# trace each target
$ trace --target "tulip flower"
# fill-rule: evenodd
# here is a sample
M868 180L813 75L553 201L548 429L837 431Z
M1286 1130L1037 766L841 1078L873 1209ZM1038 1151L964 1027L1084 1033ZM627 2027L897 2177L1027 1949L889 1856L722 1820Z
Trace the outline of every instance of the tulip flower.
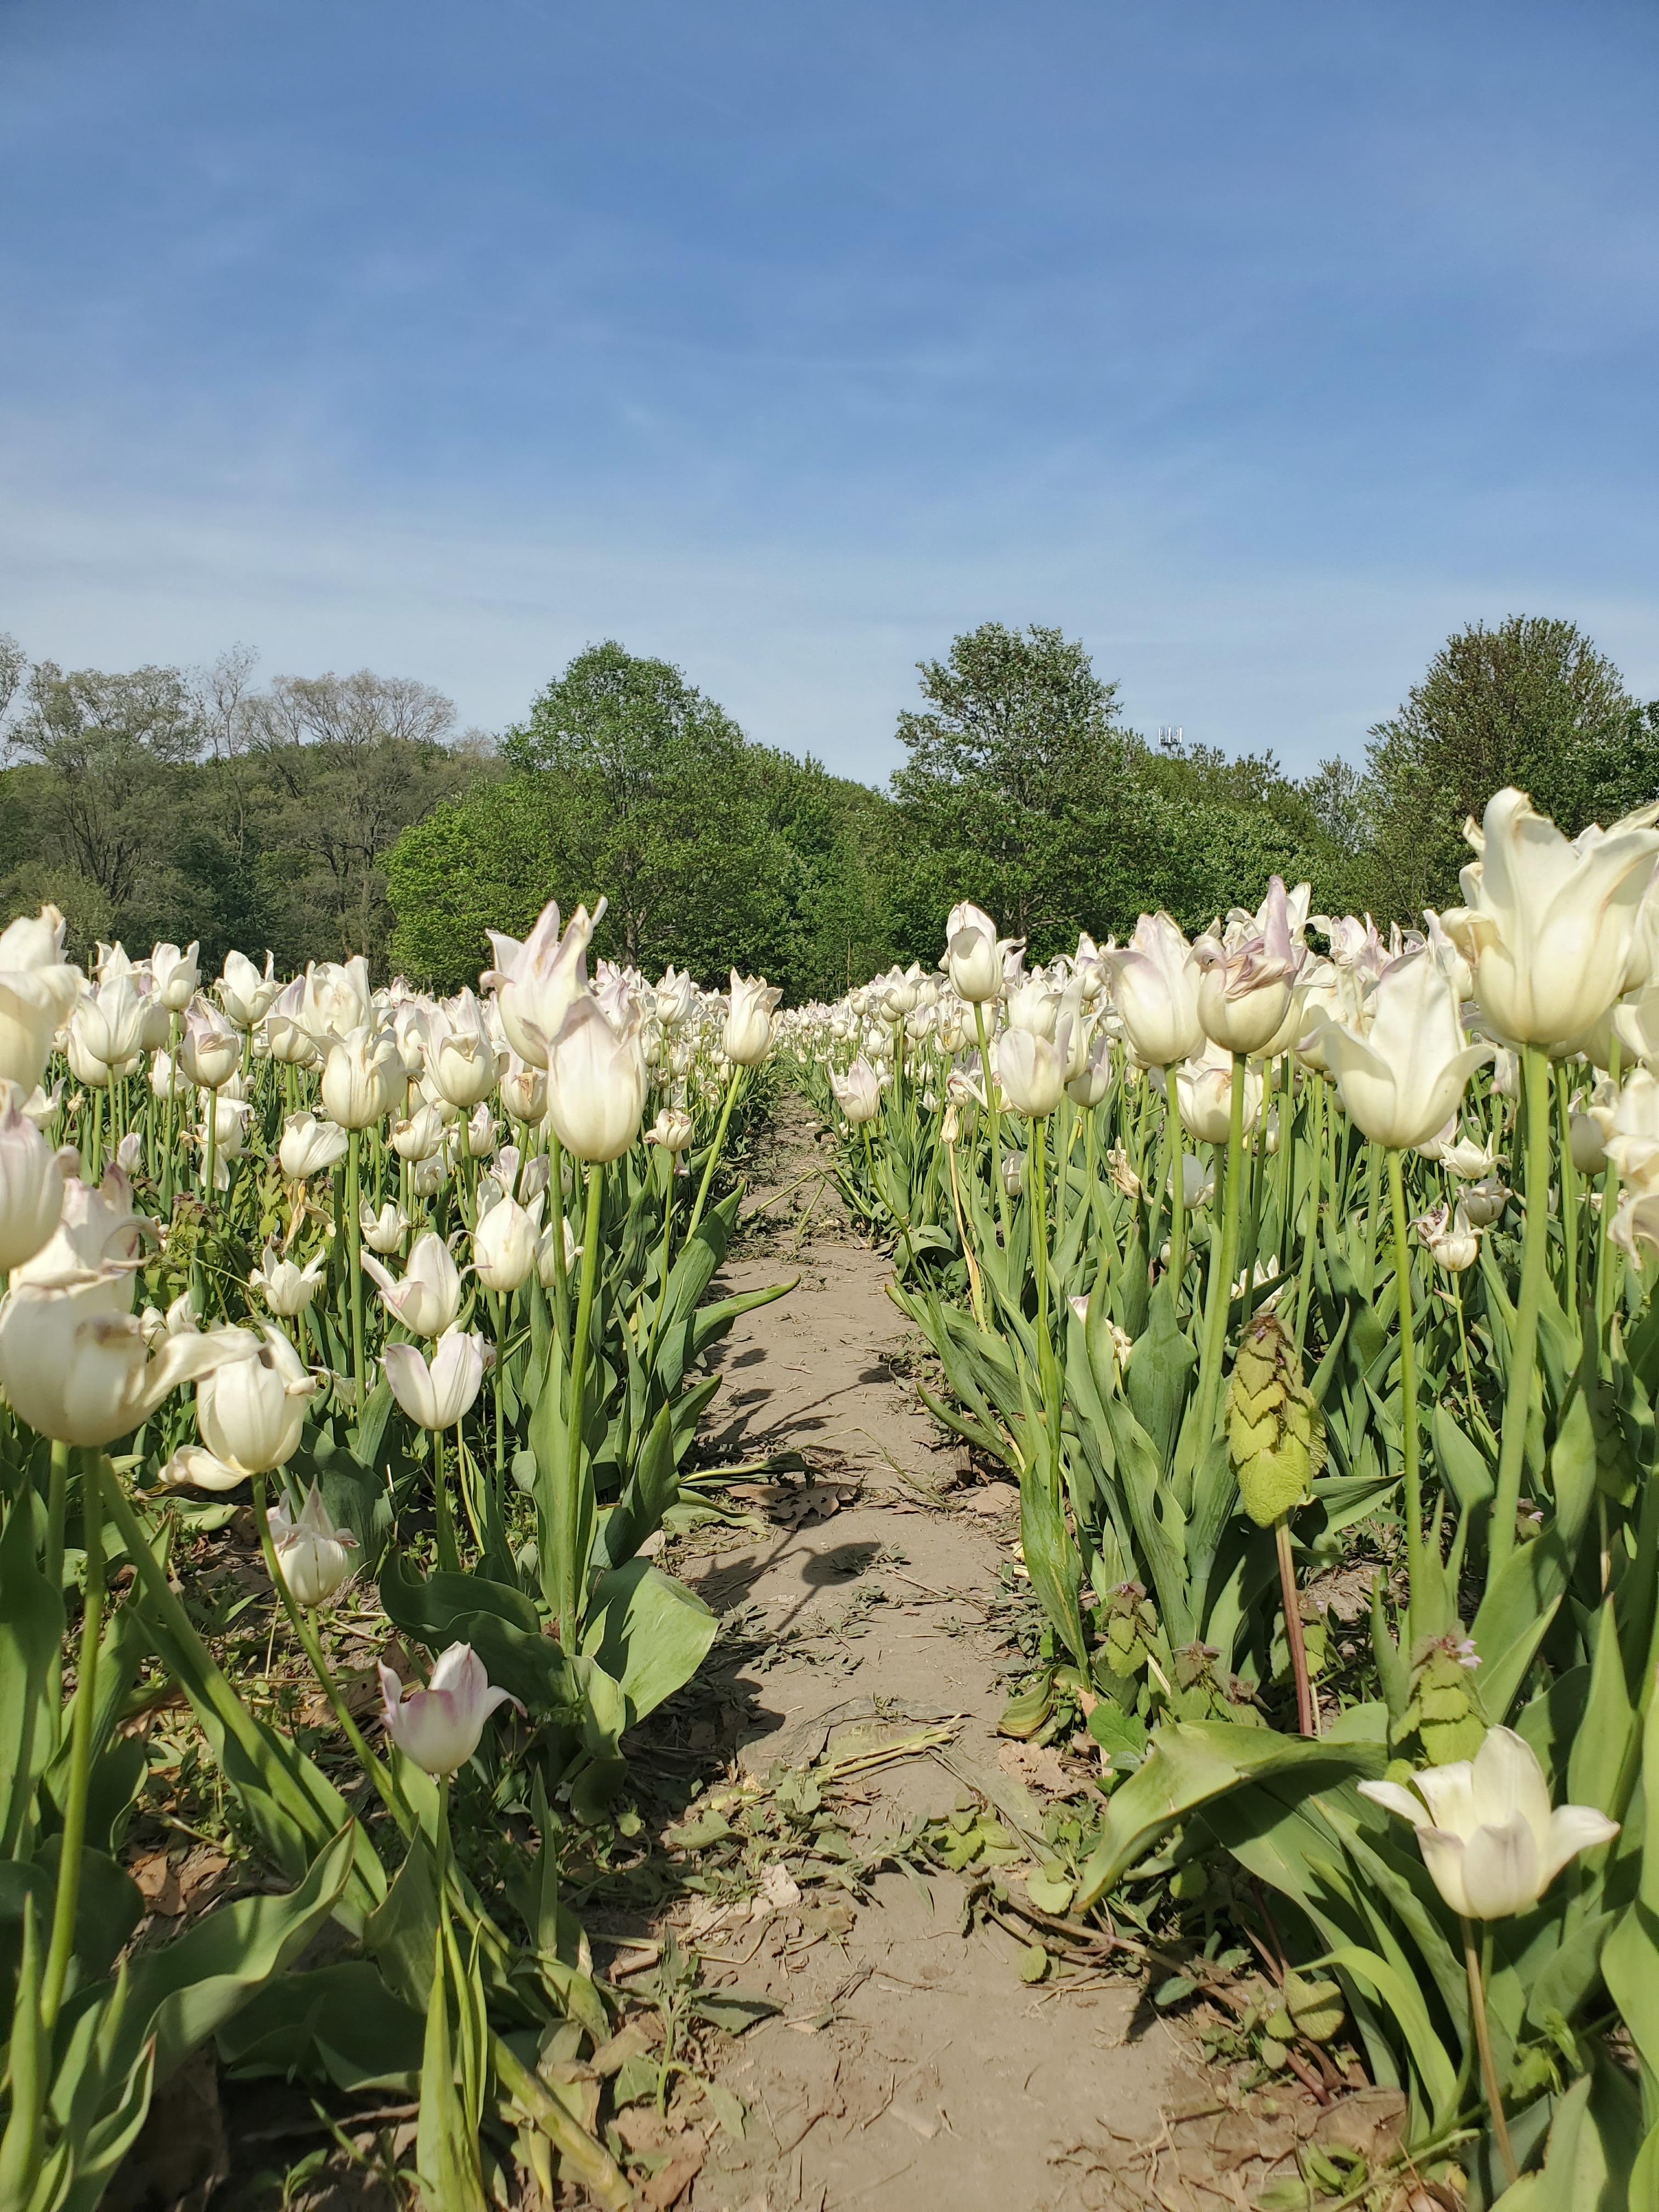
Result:
M577 1159L603 1163L619 1158L631 1144L642 1120L647 1081L637 1018L621 1033L614 1031L592 997L586 995L572 1003L550 1049L548 1060L548 1117L562 1145Z
M278 1503L266 1516L282 1579L297 1604L313 1608L327 1603L337 1595L353 1572L351 1553L359 1548L357 1537L349 1529L333 1528L324 1508L317 1484L313 1480L299 1515L291 1518L285 1503Z
M1090 1109L1101 1104L1109 1091L1111 1079L1111 1035L1103 1024L1094 1030L1080 1067L1069 1076L1066 1087L1067 1095L1078 1106ZM1077 1061L1073 1053L1073 1066Z
M1601 1122L1603 1150L1614 1166L1624 1188L1646 1193L1659 1189L1659 1078L1647 1066L1638 1066L1629 1073L1610 1107L1597 1109Z
M93 1069L100 1066L106 1071L103 1080L132 1072L144 1047L145 1006L130 970L117 970L101 981L76 1005L70 1022L72 1060L78 1060L77 1079L101 1086Z
M271 1057L281 1064L304 1066L313 1065L320 1056L317 1044L301 1018L305 1007L306 978L300 976L283 988L268 1007L264 1018L266 1037Z
M414 1335L434 1340L449 1329L459 1314L461 1300L461 1279L445 1243L435 1232L428 1231L417 1238L401 1282L395 1280L372 1254L363 1255L362 1267L375 1285L389 1313Z
M436 1778L451 1777L474 1755L486 1720L502 1704L511 1705L522 1717L524 1706L504 1689L490 1686L483 1666L469 1644L457 1643L446 1650L434 1664L428 1689L407 1691L394 1671L382 1661L379 1667L386 1733L395 1746L418 1767Z
M653 1011L665 1030L675 1030L686 1021L696 1002L697 994L696 984L688 974L677 972L671 963L653 993Z
M1023 940L998 939L995 925L987 913L965 901L952 908L947 922L945 965L953 988L963 1000L976 1005L997 1000L1002 993L1006 955L1021 950Z
M140 1331L151 1352L157 1350L171 1337L196 1331L199 1327L199 1319L191 1294L187 1291L172 1301L164 1313L152 1305L144 1308L139 1316Z
M1023 1192L1026 1156L1023 1152L1013 1152L1004 1155L1000 1165L1001 1182L1006 1195L1011 1199L1018 1200Z
M74 1291L82 1297L81 1314L90 1310L94 1291L97 1309L112 1313L130 1311L134 1299L134 1276L147 1240L154 1237L155 1224L133 1210L131 1179L118 1165L107 1169L100 1185L89 1186L64 1162L62 1203L57 1225L45 1246L12 1272L11 1286Z
M20 1094L9 1086L0 1085L0 1277L31 1260L45 1248L57 1229L63 1209L66 1175L76 1172L79 1155L70 1146L55 1152L18 1103Z
M1292 933L1288 901L1282 879L1274 875L1261 909L1255 917L1231 918L1224 935L1208 932L1194 944L1193 956L1200 970L1197 1010L1206 1034L1224 1049L1240 1055L1260 1054L1280 1030L1291 1008L1294 983L1306 957L1305 947Z
M194 940L183 953L174 943L159 943L154 947L149 965L156 993L168 1013L182 1013L189 1006L199 986L198 944Z
M867 1060L861 1056L855 1058L843 1076L830 1071L830 1082L833 1093L849 1124L855 1127L872 1122L880 1109L881 1084Z
M210 1001L198 997L191 1006L179 1053L179 1064L189 1081L207 1091L217 1091L240 1070L243 1043L240 1033Z
M19 917L0 933L0 1080L14 1082L28 1092L40 1082L51 1053L54 1035L68 1019L83 987L80 971L63 960L65 925L61 912L48 904L37 917Z
M1427 1869L1445 1902L1466 1919L1487 1920L1511 1917L1534 1904L1572 1857L1612 1841L1619 1826L1595 1808L1569 1805L1552 1809L1547 1784L1537 1755L1523 1738L1504 1727L1490 1729L1474 1759L1427 1768L1413 1777L1413 1792L1398 1783L1365 1781L1358 1785L1362 1794L1413 1824Z
M1460 1200L1455 1210L1443 1203L1413 1220L1411 1224L1419 1241L1431 1253L1437 1264L1453 1274L1466 1271L1479 1256L1480 1231L1472 1224L1466 1205Z
M137 1316L102 1304L103 1279L97 1276L73 1288L13 1287L0 1307L0 1385L17 1417L40 1433L61 1442L88 1447L104 1446L137 1429L180 1382L201 1380L224 1364L253 1357L258 1341L245 1330L228 1328L170 1337L152 1360ZM118 1274L121 1293L131 1300L130 1279Z
M393 1036L387 1030L358 1026L328 1047L321 1083L323 1108L333 1121L349 1131L374 1126L385 1117L403 1094L405 1081Z
M782 998L781 989L768 987L764 978L742 978L734 968L731 972L730 1006L723 1034L723 1048L728 1060L737 1066L754 1066L764 1060L770 1047L773 1011Z
M300 1000L300 1018L320 1051L326 1052L331 1044L345 1040L356 1029L374 1026L374 1005L366 957L360 954L343 963L327 962L308 965Z
M487 1098L496 1086L497 1054L483 1010L470 988L464 988L454 998L424 1008L422 1026L426 1073L434 1089L458 1109L465 1113Z
M367 1200L360 1200L358 1216L360 1231L363 1243L374 1253L384 1255L399 1250L411 1224L410 1218L394 1202L387 1200L377 1213Z
M197 1424L204 1446L233 1482L285 1465L299 1445L307 1400L318 1387L291 1345L276 1328L266 1323L253 1356L216 1370L198 1385L196 1402Z
M1042 975L1028 977L1006 996L1006 1009L1008 1028L1050 1040L1054 1037L1061 1012L1061 994L1052 987Z
M1069 1020L1061 1018L1054 1041L1024 1029L1010 1029L997 1040L996 1073L1003 1092L1012 1109L1035 1120L1054 1112L1063 1095L1070 1041Z
M412 1115L392 1120L389 1140L398 1158L415 1164L434 1156L443 1143L444 1121L438 1108L424 1102Z
M323 1121L312 1114L301 1111L286 1116L277 1154L283 1175L291 1182L303 1182L315 1174L330 1171L344 1159L349 1144L347 1130L335 1124Z
M1486 1022L1508 1043L1557 1047L1577 1039L1604 1015L1624 989L1639 913L1659 856L1658 805L1645 807L1604 831L1594 825L1571 842L1516 788L1507 787L1490 799L1479 828L1470 819L1464 832L1479 859L1462 872L1466 906L1441 915L1443 926L1474 969L1475 994Z
M465 1126L465 1139L468 1154L474 1158L488 1158L494 1150L496 1140L495 1125L487 1103L480 1103L474 1110Z
M676 1155L690 1147L695 1131L695 1125L690 1115L683 1109L671 1106L661 1109L651 1129L647 1132L646 1141L657 1146L672 1155Z
M455 1427L474 1404L482 1384L483 1346L481 1336L451 1327L440 1337L429 1362L415 1346L399 1343L388 1344L382 1356L386 1378L399 1407L419 1426L433 1431Z
M495 966L480 975L481 987L495 991L503 1030L514 1054L530 1067L546 1068L550 1048L571 1006L587 993L586 957L594 930L605 912L606 901L600 897L591 917L586 907L579 907L562 936L558 904L549 903L524 943L490 930Z
M279 1255L273 1243L266 1243L260 1265L249 1276L249 1289L258 1294L274 1315L291 1319L307 1309L324 1279L326 1255L319 1252L303 1269L289 1258Z
M217 987L221 1003L229 1018L240 1030L250 1030L262 1019L283 988L273 979L273 957L268 951L264 975L243 953L234 950L227 953Z
M1233 1064L1230 1054L1208 1046L1202 1056L1184 1063L1175 1070L1177 1108L1182 1126L1195 1140L1224 1146L1230 1139ZM1247 1066L1244 1079L1243 1120L1246 1128L1253 1127L1260 1113L1264 1085L1257 1063Z
M1574 1111L1569 1118L1569 1147L1573 1167L1579 1175L1592 1178L1601 1175L1607 1163L1603 1133L1599 1121L1588 1112Z
M1394 1151L1425 1144L1456 1114L1470 1074L1494 1054L1492 1044L1468 1042L1451 983L1427 950L1406 956L1385 970L1369 1000L1370 1030L1363 1036L1319 1014L1315 1024L1323 1030L1320 1045L1350 1118L1366 1136Z
M516 1291L528 1279L535 1267L544 1200L539 1194L526 1209L507 1194L483 1213L473 1233L474 1267L477 1279L490 1290L502 1294Z
M510 1054L507 1071L500 1080L499 1091L502 1107L510 1119L525 1127L537 1127L546 1116L546 1080L544 1069L527 1065L515 1053Z
M1144 1067L1167 1067L1202 1053L1206 1037L1198 1013L1199 969L1183 933L1168 914L1141 915L1127 947L1109 947L1100 955L1127 1042L1137 1061Z

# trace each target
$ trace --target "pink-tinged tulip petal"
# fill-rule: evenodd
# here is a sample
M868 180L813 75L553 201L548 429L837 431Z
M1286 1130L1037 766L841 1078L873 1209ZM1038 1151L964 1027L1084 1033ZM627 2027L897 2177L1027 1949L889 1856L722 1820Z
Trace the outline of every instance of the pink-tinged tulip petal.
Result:
M501 1704L511 1704L522 1717L524 1706L503 1689L489 1685L484 1668L469 1644L457 1644L446 1650L434 1667L430 1687L404 1694L398 1676L383 1662L379 1664L385 1725L392 1741L416 1765L434 1776L453 1775L475 1753L485 1722Z

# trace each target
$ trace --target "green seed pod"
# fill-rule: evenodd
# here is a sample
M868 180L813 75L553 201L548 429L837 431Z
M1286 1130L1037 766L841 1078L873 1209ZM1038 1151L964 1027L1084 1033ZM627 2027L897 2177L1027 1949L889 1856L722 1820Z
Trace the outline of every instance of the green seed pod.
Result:
M1291 1336L1275 1314L1264 1311L1251 1321L1236 1359L1228 1394L1228 1444L1244 1510L1259 1526L1267 1527L1308 1498L1313 1478L1323 1466L1326 1449L1323 1415L1305 1389L1301 1361Z

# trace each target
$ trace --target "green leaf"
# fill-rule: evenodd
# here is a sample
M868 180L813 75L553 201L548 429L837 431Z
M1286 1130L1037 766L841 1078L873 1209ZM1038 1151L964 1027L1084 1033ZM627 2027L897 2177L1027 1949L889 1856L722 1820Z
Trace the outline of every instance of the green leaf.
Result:
M693 1677L719 1631L716 1615L686 1586L643 1560L635 1559L600 1577L594 1589L583 1633L583 1652L619 1684L628 1699L630 1720L641 1718Z
M1614 1613L1614 1600L1609 1595L1602 1607L1592 1665L1589 1693L1581 1723L1574 1735L1567 1763L1567 1802L1593 1807L1607 1814L1612 1811L1634 1722L1626 1682Z
M58 1750L59 1713L53 1676L64 1632L65 1614L61 1593L52 1588L38 1564L31 1513L15 1504L8 1514L0 1540L0 1850L10 1857L27 1838L35 1782Z
M411 2096L419 2084L424 2031L423 2017L392 1994L377 1966L369 1960L354 1960L304 1972L289 1972L268 1982L217 2033L217 2052L227 2072L238 2079L272 2075L331 2086L350 2094L375 2088Z
M1437 1462L1462 1510L1472 1511L1495 1494L1494 1475L1477 1446L1467 1437L1443 1403L1434 1406L1431 1426Z

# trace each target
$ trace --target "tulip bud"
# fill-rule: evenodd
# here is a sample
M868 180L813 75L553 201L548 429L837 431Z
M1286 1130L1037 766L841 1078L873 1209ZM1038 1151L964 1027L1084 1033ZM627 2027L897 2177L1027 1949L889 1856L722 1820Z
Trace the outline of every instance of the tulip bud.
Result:
M317 1484L313 1480L301 1513L291 1519L285 1504L281 1502L269 1511L267 1520L282 1579L296 1602L309 1608L323 1606L336 1595L353 1571L350 1553L358 1548L358 1540L349 1529L332 1528L323 1506Z
M429 1688L405 1692L399 1677L382 1661L379 1669L384 1702L383 1718L389 1739L416 1765L436 1778L453 1775L475 1753L486 1720L502 1704L511 1705L522 1715L525 1708L504 1689L489 1685L484 1668L469 1644L457 1643L443 1651L434 1668Z
M1323 1414L1304 1386L1301 1358L1290 1335L1276 1315L1266 1311L1255 1316L1247 1328L1236 1360L1228 1396L1229 1449L1239 1480L1241 1504L1258 1526L1267 1527L1305 1498L1327 1454Z
M1006 1154L1002 1159L1000 1171L1005 1192L1010 1198L1017 1199L1022 1194L1026 1158L1023 1152L1013 1152Z
M1601 1175L1607 1164L1604 1134L1601 1123L1590 1114L1574 1112L1570 1120L1570 1149L1573 1166L1579 1174L1592 1177Z
M55 1153L36 1126L22 1113L15 1088L0 1085L0 1277L33 1258L45 1248L57 1229L63 1211L65 1175L79 1169L78 1155L70 1147Z

